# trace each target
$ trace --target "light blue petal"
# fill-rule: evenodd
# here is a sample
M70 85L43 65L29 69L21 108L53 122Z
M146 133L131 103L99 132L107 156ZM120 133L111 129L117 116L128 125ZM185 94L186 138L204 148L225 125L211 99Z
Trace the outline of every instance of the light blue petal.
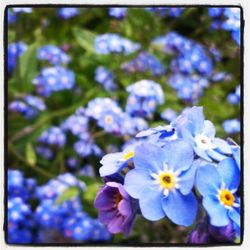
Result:
M232 209L230 210L229 210L228 214L232 221L234 221L239 227L240 225L240 214L236 209Z
M222 205L221 205L219 201L216 197L211 196L207 196L203 198L203 202L202 203L204 207L209 215L210 219L210 223L214 226L216 226L220 227L228 225L230 221L227 212L228 212L226 208Z
M145 194L146 190L152 186L155 186L153 178L148 174L148 172L142 169L132 169L134 170L130 170L126 175L124 181L124 187L128 194L133 197L133 198L138 199L141 197L145 196Z
M124 165L119 163L118 161L123 157L123 153L112 153L104 156L100 162L103 166L99 169L99 172L101 177L106 176L108 176L118 172L124 167Z
M167 216L170 220L176 224L184 226L189 226L195 221L196 215L197 214L198 204L196 199L193 193L184 196L178 191L174 191L176 192L170 192L168 196L162 199L162 207Z
M200 160L195 160L191 166L191 168L184 172L180 175L180 179L179 183L180 187L180 192L184 195L186 195L191 192L192 189L194 185L196 171L197 169L200 165Z
M196 174L196 185L198 189L202 196L212 195L216 195L221 186L222 181L222 177L219 174L216 168L212 165L209 164L198 168Z
M183 171L189 169L193 161L193 157L194 157L192 146L187 142L183 140L179 140L172 141L167 143L163 148L166 156L166 161L169 167L170 168L175 170L176 171L177 169Z
M214 143L218 148L218 150L225 154L232 154L232 150L229 144L225 141L219 138L215 138L213 141L213 145Z
M197 107L195 106L191 108L188 114L188 120L192 122L194 124L195 134L201 134L203 130L204 124L204 120L203 107Z
M223 159L227 158L227 156L220 153L221 152L216 151L216 148L215 150L211 149L213 150L208 150L206 151L207 155L213 159L213 160L218 161L218 162L223 160Z
M200 148L196 146L194 146L194 150L197 155L207 161L212 162L212 160L207 154L205 150Z
M136 135L136 138L145 137L156 133L159 132L151 128L150 129L144 130L140 132Z
M219 163L217 168L219 173L222 177L223 181L225 184L227 188L232 189L238 188L240 181L240 172L235 161L236 160L234 160L230 158L227 158L225 159Z
M145 170L149 172L153 172L157 173L157 172L162 170L163 168L163 163L165 160L165 152L159 147L153 144L149 143L145 143L141 145L140 145L135 148L134 163L136 169L141 169Z
M214 139L216 131L215 132L215 128L212 122L208 120L205 120L204 122L204 126L203 131L204 135L212 139Z
M236 146L233 146L231 147L232 149L233 156L236 162L239 169L241 168L241 162L240 151L240 147Z
M165 214L162 208L161 202L162 196L163 196L161 191L160 191L158 186L156 186L149 189L145 190L144 194L139 200L139 204L142 215L147 219L151 221L156 221L162 219L165 215Z

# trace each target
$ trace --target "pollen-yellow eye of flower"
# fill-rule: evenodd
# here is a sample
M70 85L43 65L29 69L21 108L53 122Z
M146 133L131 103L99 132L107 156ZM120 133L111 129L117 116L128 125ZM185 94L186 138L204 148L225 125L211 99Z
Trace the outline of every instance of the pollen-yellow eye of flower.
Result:
M165 172L164 172L159 175L159 182L161 186L165 189L173 189L176 185L176 178L173 173Z
M119 204L123 197L122 196L119 192L115 194L114 199L114 207L118 207Z
M106 116L105 117L105 121L107 124L111 124L113 121L113 120L112 116L108 115Z
M128 160L134 156L134 152L132 151L127 152L124 156L124 159L127 160Z
M226 189L222 189L219 194L219 200L224 204L222 205L230 206L230 208L233 204L235 200L235 198L233 194L228 190Z

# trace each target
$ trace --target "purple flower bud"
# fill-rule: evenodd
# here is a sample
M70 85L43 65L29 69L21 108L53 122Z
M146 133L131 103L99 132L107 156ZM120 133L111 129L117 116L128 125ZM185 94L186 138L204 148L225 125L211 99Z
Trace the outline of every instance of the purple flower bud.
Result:
M217 227L210 225L208 228L208 230L209 232L216 242L233 242L235 238L235 233L232 222L231 224L230 222L227 226L221 227Z
M114 234L119 233L124 233L124 235L128 236L132 228L132 226L135 216L136 209L133 204L131 198L124 189L120 183L112 182L108 182L103 186L101 187L97 194L95 201L95 206L98 210L98 217L101 222L107 226L108 231Z
M202 222L198 224L197 225L194 229L190 234L188 238L188 243L199 244L206 244L210 242L210 236L208 231L207 224L204 222Z

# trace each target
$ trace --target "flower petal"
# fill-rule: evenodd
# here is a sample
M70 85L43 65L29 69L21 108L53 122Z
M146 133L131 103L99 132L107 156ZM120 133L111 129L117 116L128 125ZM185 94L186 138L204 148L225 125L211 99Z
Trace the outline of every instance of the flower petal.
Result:
M200 160L195 160L197 161L194 161L190 168L191 169L189 169L181 174L179 183L180 185L180 192L184 195L186 195L191 192L192 189L194 185L196 171L200 164Z
M215 144L219 150L220 151L225 154L232 154L232 150L228 143L225 141L219 138L215 138L213 141L213 144Z
M230 221L228 217L227 210L224 206L220 204L219 200L215 197L211 196L207 196L203 198L203 202L202 203L203 205L210 217L210 222L213 226L217 226L219 227L228 225Z
M216 131L215 132L215 128L212 122L208 120L205 120L204 122L204 126L203 131L204 135L212 139L214 139Z
M124 188L129 195L136 199L137 199L145 195L145 190L149 187L153 185L154 185L154 181L150 175L149 174L149 173L144 170L140 169L134 169L132 170L131 170L126 174L124 182Z
M240 226L240 213L235 209L231 209L228 213L230 218L239 226Z
M166 161L170 168L173 168L176 172L176 170L180 170L183 171L189 169L193 161L193 150L191 145L187 142L183 140L179 140L172 141L166 144L163 149L164 149L166 156Z
M199 107L193 106L188 112L188 120L192 122L194 124L195 134L201 134L204 126L204 120L203 107Z
M141 197L141 199L139 199L139 204L142 215L147 219L151 221L156 221L162 219L165 215L163 209L162 210L161 200L163 196L161 192L158 188L159 187L155 187L145 190L144 196Z
M217 170L213 165L207 164L207 165L200 167L197 169L196 178L196 185L199 191L203 196L210 195L215 195L220 187L222 182L222 178L219 174Z
M205 150L200 148L196 146L194 146L194 150L197 155L207 161L212 162L211 158L208 156Z
M217 168L219 173L222 177L223 181L228 189L237 189L239 185L240 181L240 173L239 169L236 164L235 160L234 160L230 158L227 158L225 159L219 163Z
M162 206L164 211L170 220L179 225L186 226L190 226L194 221L195 220L198 208L198 204L196 199L193 193L183 196L180 192L176 191L177 192L170 192L168 196L162 199Z
M135 150L134 161L135 169L140 169L152 172L157 172L162 170L163 168L163 163L165 160L165 152L159 147L153 144L149 143L144 143L144 144L137 146Z

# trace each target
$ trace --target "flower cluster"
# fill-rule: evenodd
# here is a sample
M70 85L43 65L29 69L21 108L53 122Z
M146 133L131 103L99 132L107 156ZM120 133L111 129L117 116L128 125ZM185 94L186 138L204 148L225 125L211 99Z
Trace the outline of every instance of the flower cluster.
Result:
M151 73L151 74L155 76L162 75L165 73L165 70L163 66L158 59L154 56L147 52L140 52L135 59L129 62L125 63L122 64L122 69L129 73L134 72L144 72L149 70Z
M65 89L72 89L75 84L75 76L73 71L63 68L65 67L58 66L54 66L56 67L49 67L42 69L39 75L32 80L32 83L36 86L36 90L38 94L46 97L50 96L53 92L61 91Z
M236 7L232 8L214 7L212 7L208 9L208 13L211 18L212 18L211 28L214 29L223 29L231 32L231 35L236 44L240 45L240 8Z
M126 89L129 94L126 105L126 112L132 115L133 116L139 116L144 117L151 116L156 109L156 108L158 104L162 104L164 101L164 96L163 91L160 85L157 83L153 81L149 80L141 80L129 86Z
M99 126L105 130L106 132L113 133L117 135L133 135L141 129L147 128L147 124L146 121L138 117L133 117L129 114L125 112L118 106L118 103L109 98L95 98L89 102L86 111L86 115L91 118L95 120Z
M105 183L96 196L95 205L99 212L99 218L107 227L111 233L123 232L126 236L131 232L136 213L141 213L144 218L151 221L157 221L166 217L175 224L187 227L196 222L199 200L203 201L202 206L209 218L208 223L215 230L223 230L223 227L232 227L232 234L228 240L232 242L239 233L240 225L240 200L238 190L240 182L240 150L239 146L215 137L215 128L211 121L205 120L202 107L194 107L187 109L167 126L160 126L142 131L135 137L147 139L126 148L123 152L107 154L101 160L102 167L98 170ZM193 233L192 242L196 243L197 234Z
M40 60L45 60L49 62L51 64L56 65L65 64L69 63L70 59L70 57L61 49L53 45L46 45L44 46L39 48L37 54L37 58Z
M176 89L179 97L184 100L192 103L196 103L203 92L204 88L209 85L209 78L212 74L213 70L213 64L211 58L208 56L206 51L203 46L193 41L182 36L175 32L169 32L164 36L158 37L152 43L163 48L164 52L168 54L173 54L177 56L171 61L171 69L173 73L169 76L168 83L175 89Z
M116 85L114 81L112 72L110 71L106 68L102 66L99 66L95 71L95 80L103 86L105 90L110 91L112 91L116 89Z
M107 33L108 34L99 35L96 37L94 45L95 47L96 53L101 54L118 53L122 53L126 55L130 54L136 51L141 47L138 43L134 43L128 39L124 38L117 34Z
M40 98L32 95L27 95L21 100L20 98L16 100L11 102L9 105L9 109L10 111L19 113L23 115L26 119L30 119L37 116L39 113L40 112L45 110L46 108L46 106L43 100L43 99Z
M68 173L59 176L55 179L51 179L47 184L38 187L33 179L25 179L21 171L15 170L8 170L8 243L18 243L20 244L36 242L41 243L50 241L49 237L43 238L47 231L54 230L54 232L60 232L65 238L69 238L75 241L110 241L110 234L100 222L96 219L91 218L88 214L83 211L83 210L79 195L73 199L65 201L62 203L58 203L57 200L64 191L71 187L77 187L83 191L86 189L86 185L82 182L78 181L74 176ZM32 211L30 203L31 199L39 203L33 211Z

